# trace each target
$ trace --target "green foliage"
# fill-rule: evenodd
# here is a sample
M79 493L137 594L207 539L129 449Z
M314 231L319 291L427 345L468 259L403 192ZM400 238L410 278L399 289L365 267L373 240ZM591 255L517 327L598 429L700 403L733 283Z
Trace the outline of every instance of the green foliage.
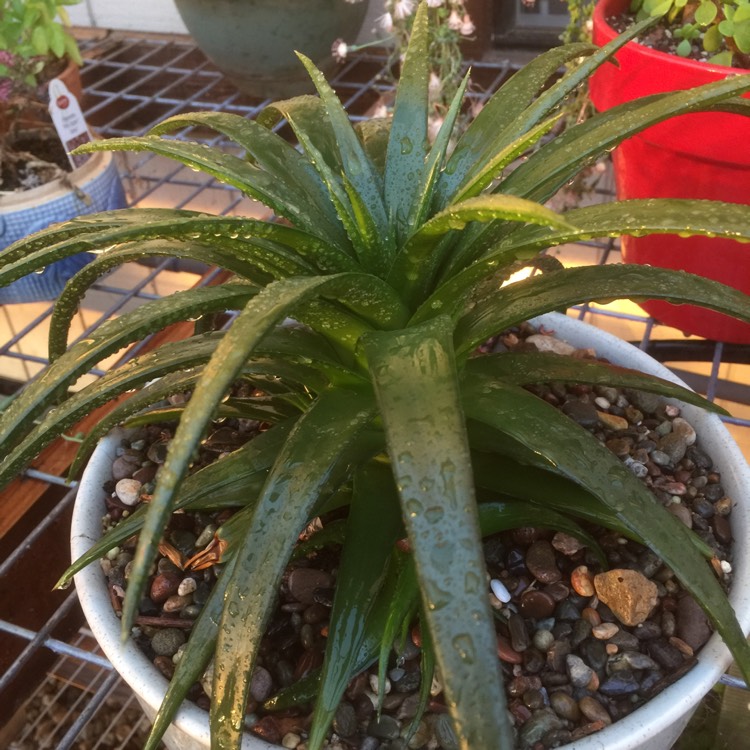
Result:
M476 28L467 10L465 0L430 0L428 4L429 28L428 54L425 59L430 77L429 96L432 115L430 126L431 131L437 132L437 127L445 116L462 78L461 71L463 63L462 43L473 38ZM380 20L381 29L390 35L394 43L392 62L399 68L399 60L408 47L418 3L414 0L385 0L385 13Z
M662 25L673 32L675 38L680 40L675 52L684 57L690 57L695 44L710 55L709 61L728 66L737 64L737 58L750 54L750 0L700 0L696 3L685 0L632 0L630 7L638 20L651 16L663 16ZM748 67L746 59L739 67Z
M62 581L127 535L141 530L123 610L123 635L128 635L167 519L176 508L219 508L230 502L240 509L218 533L227 545L220 578L192 632L147 747L154 748L178 706L212 657L215 661L211 722L215 748L239 748L249 680L280 578L308 521L332 507L350 506L343 542L341 578L323 668L269 702L269 711L318 695L310 749L318 749L347 680L390 650L393 638L420 616L426 673L440 672L461 748L509 748L510 734L481 552L483 535L529 522L529 517L587 539L579 521L601 524L652 547L705 609L749 678L750 650L699 543L597 439L521 386L548 381L602 383L639 388L695 402L697 397L638 373L554 355L474 355L486 338L531 317L582 301L648 297L699 304L750 321L750 299L715 282L657 268L610 266L566 269L538 252L577 239L634 234L685 232L750 241L750 206L675 200L640 200L555 213L542 205L584 168L628 136L668 117L703 107L732 108L750 80L739 77L614 108L550 139L548 130L569 97L601 63L645 27L641 23L600 51L580 42L545 54L508 80L450 150L461 91L432 145L427 134L427 4L416 12L392 120L354 128L323 77L305 60L319 94L273 104L254 122L213 112L172 117L146 136L86 145L82 150L145 150L206 172L271 207L282 222L220 217L169 209L135 209L75 219L19 242L0 254L0 285L85 249L102 253L70 282L51 320L51 364L0 416L0 485L12 480L43 447L97 405L137 388L141 389L112 418L131 420L172 393L193 390L183 409L165 415L180 421L150 502L66 573ZM108 323L65 351L62 345L81 296L97 277L118 264L155 255L190 257L232 270L232 282L153 301ZM144 355L71 395L68 386L101 358L177 320L205 319L217 310L238 312L226 331L204 332ZM262 414L272 426L250 445L187 477L196 447L215 414ZM214 148L161 137L189 125L216 130L246 150L245 158L227 156ZM267 401L243 404L227 397L234 381L249 376L274 384ZM271 130L280 117L287 118L301 148L289 144ZM500 286L511 273L528 265L542 271L522 282ZM547 80L565 61L576 61L554 86ZM408 534L410 554L393 541ZM278 327L290 317L302 327Z
M24 89L30 90L36 87L39 75L50 60L68 57L80 64L81 56L76 41L68 29L70 23L65 6L77 4L81 0L3 0L0 16L0 100L9 100L14 95L18 96Z

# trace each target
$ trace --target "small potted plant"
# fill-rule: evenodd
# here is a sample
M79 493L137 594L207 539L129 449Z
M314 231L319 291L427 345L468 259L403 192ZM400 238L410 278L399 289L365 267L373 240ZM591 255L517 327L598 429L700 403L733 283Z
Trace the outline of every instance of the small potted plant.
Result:
M704 0L698 3L657 2L653 0L599 0L593 13L593 39L599 45L614 38L625 25L657 13L661 20L617 53L618 65L603 66L590 80L590 98L600 112L635 98L678 90L736 75L748 75L750 18L747 3ZM723 200L750 205L750 148L750 120L736 113L748 105L737 102L708 113L688 114L655 126L623 143L613 154L617 192L621 200L649 196ZM747 247L729 239L662 237L625 238L622 247L626 261L682 269L724 282L748 293L750 287ZM741 343L750 343L750 328L740 322L689 306L678 307L655 300L642 306L657 319L681 330L717 340ZM643 164L659 164L658 169L643 171Z
M270 656L261 646L288 563L312 520L332 513L341 549L320 670L304 664L290 700L315 703L305 747L320 749L350 680L380 657L385 671L392 644L417 624L422 677L416 715L429 703L433 674L439 674L441 728L459 748L511 748L513 741L503 683L524 660L519 651L556 660L541 613L522 626L515 615L524 588L495 589L498 609L491 608L482 535L520 526L551 526L587 540L589 523L612 530L615 549L633 539L645 544L664 571L663 592L683 590L706 612L746 676L750 676L748 586L747 513L738 508L733 569L738 580L727 599L722 582L729 568L707 564L712 551L657 500L631 467L555 406L551 389L532 393L520 386L556 382L634 387L714 408L683 388L594 360L514 350L476 356L488 339L531 318L579 302L626 297L653 297L698 304L750 321L750 301L744 294L700 277L663 269L615 265L566 269L538 251L577 239L633 233L689 232L750 238L750 206L670 200L642 200L579 208L559 215L542 205L588 162L657 120L741 94L750 83L733 78L597 116L546 142L564 98L643 27L638 26L602 49L578 43L545 53L502 86L450 151L448 147L468 80L463 82L433 143L428 140L427 5L419 5L391 120L351 124L336 95L309 59L301 57L319 93L269 105L256 122L217 113L186 114L167 120L146 136L86 145L81 150L147 150L209 173L268 205L283 221L220 217L173 209L134 209L73 221L16 244L0 258L0 284L89 247L103 251L62 292L50 325L51 365L11 403L0 418L0 483L12 479L42 447L95 407L122 393L134 394L95 429L84 447L122 419L179 419L173 435L153 456L160 466L153 490L134 489L145 501L66 574L64 579L138 533L138 546L119 583L108 588L98 581L109 611L92 615L92 624L121 619L121 632L105 640L112 659L134 648L130 637L159 547L183 562L161 539L173 511L237 507L200 558L214 571L214 586L198 606L169 688L158 674L149 691L165 694L148 747L201 711L179 707L214 659L210 727L212 748L240 747L255 663ZM68 324L86 287L117 264L155 255L186 256L222 266L236 275L228 284L180 292L129 312L66 349ZM548 731L566 731L577 747L644 748L644 736L667 745L730 658L716 636L698 667L669 691L595 737L580 739L553 709L512 706L526 747ZM145 355L72 395L67 387L101 358L177 320L199 320L196 336ZM246 445L187 477L210 420L229 414L273 425ZM559 710L572 715L571 700L593 709L598 682L624 655L598 641L601 677L587 666L586 684L554 691ZM213 128L246 150L244 158L161 136L193 124ZM744 499L742 459L733 448L717 462L740 506ZM109 440L96 455L82 483L97 491L119 444ZM243 377L266 384L267 398L238 399L235 386ZM592 404L594 434L603 419L636 430L643 416L598 415ZM579 602L606 611L578 571ZM300 151L272 131L281 117L291 123ZM545 629L547 646L509 642L510 625L519 639ZM664 482L688 465L663 454ZM508 275L526 266L542 272L503 287ZM587 345L560 317L542 321ZM74 531L74 549L94 543L90 529ZM536 566L533 594L557 565ZM211 320L225 311L238 311L228 325L212 330ZM549 88L548 79L567 61L579 63ZM143 656L127 679L150 673ZM584 732L612 722L600 714ZM246 735L245 747L269 747ZM672 482L667 498L682 490Z
M114 160L111 155L104 154L80 160L75 169L69 160L65 146L55 131L49 111L49 81L59 79L73 96L80 100L82 93L79 66L82 61L77 44L69 29L65 7L79 0L4 0L0 14L0 152L2 156L2 173L0 177L0 250L26 235L58 221L63 221L85 213L124 207L125 200ZM65 283L91 256L83 254L48 267L42 272L8 287L0 293L1 303L53 299ZM67 144L68 151L78 144Z

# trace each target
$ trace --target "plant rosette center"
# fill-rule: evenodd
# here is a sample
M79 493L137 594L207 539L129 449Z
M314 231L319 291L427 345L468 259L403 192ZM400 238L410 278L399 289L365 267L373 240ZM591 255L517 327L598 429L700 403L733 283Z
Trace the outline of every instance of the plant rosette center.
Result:
M484 536L488 596L494 613L497 647L519 748L555 747L593 733L627 715L686 673L696 662L696 654L713 632L704 613L655 554L618 533L583 523L596 548L565 532L529 525ZM555 384L534 387L533 391L595 435L652 490L654 501L666 507L712 550L715 573L727 588L731 579L731 499L725 495L719 474L678 407L650 394L611 387ZM304 748L313 710L309 695L291 699L298 683L313 676L323 662L339 561L339 545L345 510L333 510L313 519L302 535L279 589L277 603L261 645L250 687L245 726L263 739L290 748ZM394 640L381 685L377 661L351 681L336 712L329 737L329 748L409 747L450 749L457 746L438 673L424 686L421 624L414 618L409 632ZM173 514L132 636L164 676L171 677L192 626L221 571L232 543L229 522L236 510L225 508ZM169 423L137 429L122 446L114 464L104 525L111 526L148 497L172 432ZM257 420L229 418L214 422L193 469L212 463L262 432L265 426ZM594 356L525 324L495 339L489 347L496 351L534 349L581 357ZM121 608L134 547L133 539L110 551L102 563L115 610ZM211 697L211 667L188 697L207 710ZM498 500L489 488L480 495L480 508ZM408 555L410 546L405 539L398 543ZM428 709L420 719L420 700Z

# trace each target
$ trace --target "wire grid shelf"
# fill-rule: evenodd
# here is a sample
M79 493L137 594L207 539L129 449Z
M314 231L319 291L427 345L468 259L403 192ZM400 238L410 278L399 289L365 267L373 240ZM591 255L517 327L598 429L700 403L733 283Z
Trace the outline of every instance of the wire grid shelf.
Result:
M0 631L17 652L0 680L0 696L13 688L20 675L33 670L39 652L55 654L56 661L32 676L35 687L21 714L21 722L5 741L12 750L120 748L127 750L141 747L147 723L126 686L119 680L84 628L77 627L72 636L58 637L61 624L78 608L75 592L67 592L44 624L25 628L23 614L12 607L0 613ZM90 125L103 137L140 134L168 116L204 110L231 112L253 118L267 103L240 94L188 39L108 34L84 41L84 111ZM699 391L743 406L750 405L750 389L731 374L750 360L748 348L659 335L661 327L635 308L624 310L590 306L577 309L577 315L603 328L625 326L629 338L661 360L680 363L679 374ZM266 210L233 189L154 155L118 155L129 204L204 210L227 215L260 215ZM201 265L158 260L148 265L119 269L98 282L83 302L74 334L81 339L105 321L133 307L177 289L210 282L212 272ZM46 334L51 304L0 306L0 383L8 393L33 377L45 363ZM353 120L369 117L393 91L385 53L358 54L340 68L333 83ZM30 469L26 475L59 489L59 500L29 534L16 541L0 565L0 582L12 575L17 566L38 561L43 536L70 511L76 492L57 477ZM472 63L471 106L478 106L517 69L509 60ZM619 261L618 247L612 242L590 242L564 248L559 254L564 263L606 263ZM728 420L735 431L750 428L750 409L747 417ZM188 135L209 143L228 145L193 128ZM604 180L595 190L611 196L611 185ZM88 375L94 379L108 369L109 360ZM737 679L726 677L727 684L742 685Z

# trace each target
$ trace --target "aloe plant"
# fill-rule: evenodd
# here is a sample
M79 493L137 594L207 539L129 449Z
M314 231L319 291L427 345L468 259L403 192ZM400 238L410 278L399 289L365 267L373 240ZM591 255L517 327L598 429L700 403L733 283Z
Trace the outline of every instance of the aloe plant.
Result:
M9 481L49 442L102 402L137 389L86 441L83 452L116 421L135 419L170 393L191 391L150 501L65 574L63 581L119 540L141 531L122 615L123 638L128 636L168 517L177 508L212 508L225 500L242 508L223 529L223 573L196 623L147 745L154 748L178 706L213 657L215 661L211 723L213 748L239 748L251 671L279 582L303 527L328 507L349 505L324 667L293 690L297 697L318 696L308 748L319 748L349 678L379 659L415 612L422 620L425 674L439 670L461 748L512 747L482 554L482 534L537 521L586 537L578 521L595 521L650 546L706 610L749 679L750 651L725 595L694 539L596 439L522 386L547 381L622 384L702 403L695 395L651 378L598 363L519 353L472 356L487 338L533 316L581 302L629 297L694 303L750 321L750 300L739 292L685 273L623 265L566 269L538 252L565 242L624 234L691 232L750 241L750 206L679 200L636 200L555 213L542 205L583 168L633 133L670 116L702 108L744 110L748 103L734 97L750 88L747 76L623 105L549 138L565 97L645 25L639 25L602 49L578 42L543 54L503 85L450 150L452 129L462 105L465 80L434 143L427 141L427 15L419 5L391 120L352 124L322 74L301 55L319 93L272 104L254 122L219 113L173 116L144 137L111 139L82 149L148 150L207 173L268 205L283 222L221 217L170 209L134 209L80 218L25 239L0 255L0 283L6 283L83 249L102 252L71 281L57 302L50 331L50 365L9 405L0 419L0 482ZM84 292L97 277L123 262L164 255L193 258L231 270L234 279L216 287L181 292L126 313L65 350L69 322ZM226 396L242 376L274 385L266 401L243 406L272 423L267 432L216 464L186 477L194 451L213 415L241 408ZM227 309L238 313L226 330L204 332L137 358L72 395L67 387L101 358L177 320L209 318ZM187 126L212 128L245 150L244 158L164 136ZM284 117L300 143L297 150L271 130ZM530 264L542 272L501 288L509 274ZM549 77L573 60L577 63L550 87ZM506 483L487 469L502 461ZM271 701L277 708L296 696L281 695ZM395 543L406 534L411 552ZM302 326L279 327L289 317Z

